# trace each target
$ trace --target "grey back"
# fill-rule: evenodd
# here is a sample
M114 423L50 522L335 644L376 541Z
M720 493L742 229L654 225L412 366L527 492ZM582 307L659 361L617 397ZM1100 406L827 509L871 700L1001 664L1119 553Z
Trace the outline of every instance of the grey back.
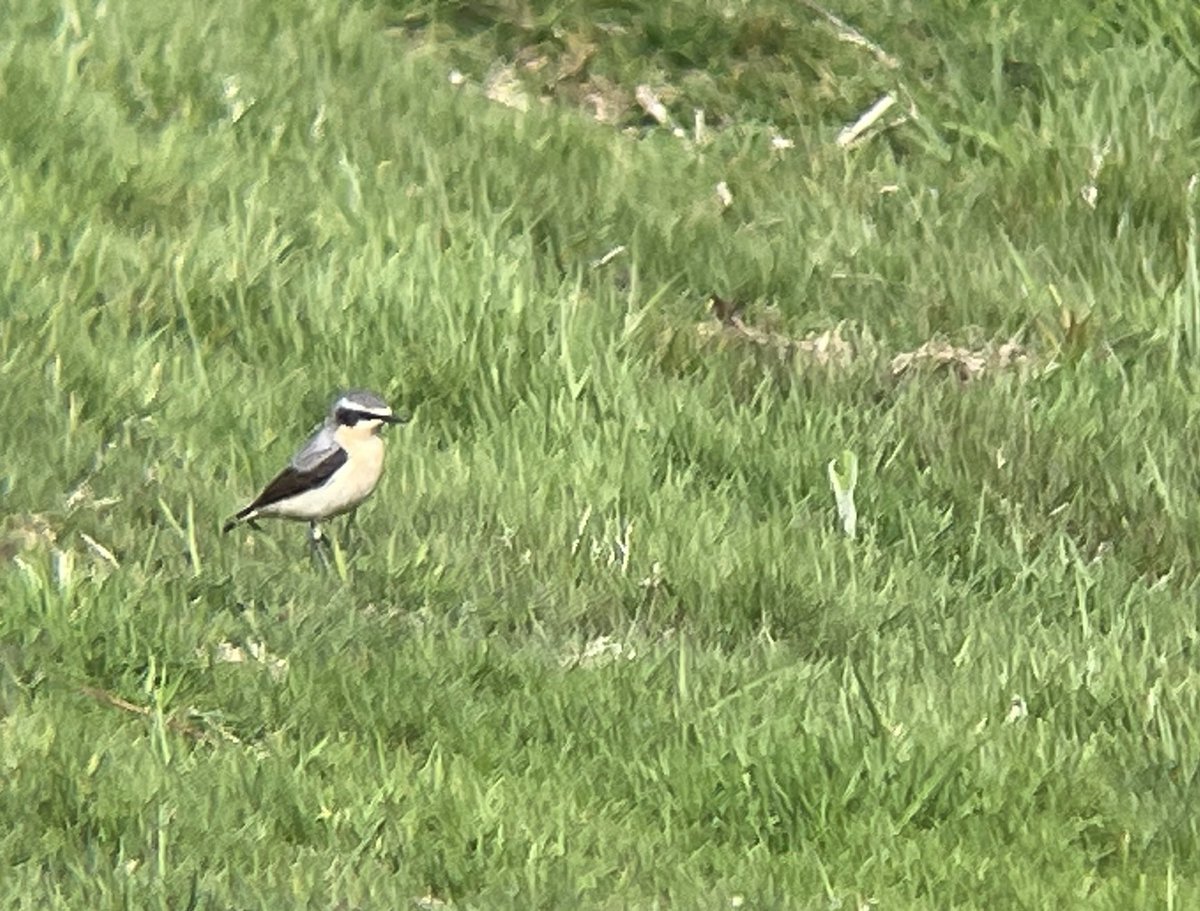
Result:
M340 448L334 436L336 425L330 421L326 421L316 430L293 456L290 463L292 467L300 471L308 471L320 464L334 452Z

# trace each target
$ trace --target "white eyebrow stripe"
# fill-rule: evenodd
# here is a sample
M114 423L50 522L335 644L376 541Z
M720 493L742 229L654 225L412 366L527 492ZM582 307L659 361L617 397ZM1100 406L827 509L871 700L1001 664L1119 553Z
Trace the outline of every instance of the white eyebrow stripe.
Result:
M335 406L335 411L343 409L358 412L366 414L390 416L392 413L392 409L388 407L373 407L365 405L344 397L339 399Z

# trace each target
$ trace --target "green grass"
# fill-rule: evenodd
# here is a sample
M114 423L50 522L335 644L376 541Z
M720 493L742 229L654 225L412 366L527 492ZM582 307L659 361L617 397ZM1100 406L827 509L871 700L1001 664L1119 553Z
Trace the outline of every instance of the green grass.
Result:
M855 2L834 10L902 61L891 71L804 6L781 0L725 4L178 2L18 4L0 19L0 686L0 906L18 908L403 908L438 899L457 908L1190 908L1200 902L1200 671L1198 667L1200 292L1196 193L1200 17L1160 0L1074 5L1051 17L1039 3ZM388 474L339 547L338 571L314 572L296 525L219 535L220 522L272 475L340 387L375 387L416 420L389 433ZM793 339L839 327L856 352L848 366L822 367L734 334L706 340L697 329L713 292L740 302L747 325ZM894 380L888 360L932 338L978 347L1019 336L1027 362L965 383L932 368ZM918 115L844 152L833 139L887 90ZM630 100L639 82L653 86L683 126L703 107L712 135L700 146L646 122ZM848 449L858 460L858 537L842 535L825 466ZM488 101L483 86L508 63L530 98L527 113ZM624 99L611 125L594 122L584 96L598 85ZM1005 721L1014 694L1029 715Z

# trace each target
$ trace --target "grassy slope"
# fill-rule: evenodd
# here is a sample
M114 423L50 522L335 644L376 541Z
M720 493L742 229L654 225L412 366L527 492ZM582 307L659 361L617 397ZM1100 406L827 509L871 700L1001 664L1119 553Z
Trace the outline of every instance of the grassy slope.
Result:
M906 61L894 76L791 5L679 10L425 6L113 0L95 10L30 4L0 20L0 393L4 552L0 622L0 899L6 906L107 907L398 907L429 892L462 907L815 907L877 900L880 907L1189 907L1200 901L1196 813L1200 736L1195 577L1199 563L1195 335L1200 286L1187 272L1196 203L1184 191L1196 157L1196 23L1145 4L1115 30L1095 11L1057 26L1033 3L994 16L975 3L863 4L842 11ZM276 467L340 385L376 386L418 416L390 439L389 473L337 575L310 572L296 528L219 537L219 520ZM894 386L871 356L835 376L695 343L691 331L711 290L746 301L747 317L798 335L846 320L893 353L941 332L958 339L1028 332L1036 361L1062 364L963 385L934 375ZM681 120L699 103L732 122L700 150L654 130L636 139L553 103L519 115L445 79L454 65L478 84L495 59L534 45L551 54L571 36L601 43L591 67L616 82L672 84ZM846 156L831 137L898 79L910 89L923 118ZM858 454L860 538L837 534L824 464L846 447ZM1059 304L1092 316L1078 359L1031 327L1056 324ZM216 659L231 640L287 658L287 674ZM624 646L615 662L562 663L600 635ZM1095 149L1109 142L1095 211L1078 199ZM148 709L145 719L85 695L91 686ZM1013 692L1029 701L1027 720L1001 723ZM605 270L587 264L619 242L629 253ZM722 214L712 191L728 180L735 204ZM795 151L770 153L776 130L796 138Z

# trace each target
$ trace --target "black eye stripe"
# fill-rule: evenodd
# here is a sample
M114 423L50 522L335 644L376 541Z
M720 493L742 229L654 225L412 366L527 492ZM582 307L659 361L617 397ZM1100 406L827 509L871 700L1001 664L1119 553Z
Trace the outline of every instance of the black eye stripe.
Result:
M359 420L382 420L382 417L376 413L354 409L346 408L338 408L335 413L336 420L341 424L351 426L355 425Z

